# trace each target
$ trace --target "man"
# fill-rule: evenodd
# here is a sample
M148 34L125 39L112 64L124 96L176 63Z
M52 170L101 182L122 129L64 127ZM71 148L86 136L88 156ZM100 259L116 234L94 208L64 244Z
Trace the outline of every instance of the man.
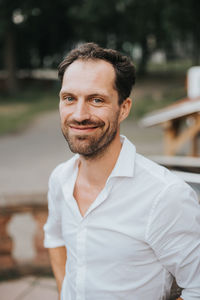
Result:
M200 209L196 196L191 188L164 168L137 154L134 146L126 137L120 136L120 123L128 116L131 106L130 93L135 80L135 72L134 67L128 58L113 50L101 48L95 44L89 42L70 52L59 67L59 73L62 83L60 94L60 111L62 132L67 141L72 152L77 153L73 158L57 167L53 172L49 181L49 216L44 228L45 232L45 245L49 250L52 266L62 300L154 300L169 299L173 275L183 291L181 297L185 300L200 299Z

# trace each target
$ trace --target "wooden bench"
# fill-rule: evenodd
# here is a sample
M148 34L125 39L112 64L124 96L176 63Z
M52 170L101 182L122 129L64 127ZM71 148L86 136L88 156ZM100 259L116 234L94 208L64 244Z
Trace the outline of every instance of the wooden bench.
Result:
M194 176L190 175L194 178L196 177L196 179L199 178L200 170L200 157L196 157L180 156L172 156L158 155L154 155L149 157L152 160L158 163L171 169L173 169L188 172L190 172L197 173L193 175L199 175L199 176ZM200 184L200 179L199 182Z
M194 98L196 99L185 98L175 102L175 103L163 109L155 111L147 115L139 121L139 125L143 127L149 127L157 125L161 125L164 130L164 155L175 155L188 140L191 144L191 149L189 155L194 156L199 156L199 143L198 139L200 132L200 97Z

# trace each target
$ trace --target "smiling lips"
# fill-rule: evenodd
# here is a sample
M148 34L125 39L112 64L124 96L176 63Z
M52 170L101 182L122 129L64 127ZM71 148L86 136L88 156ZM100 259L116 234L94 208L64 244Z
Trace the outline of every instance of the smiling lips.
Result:
M99 127L97 126L81 126L71 125L68 127L74 131L85 132L89 132L93 131L97 128Z
M87 133L91 133L95 131L95 130L99 128L103 128L105 125L105 123L101 120L91 120L93 119L87 120L87 119L80 122L76 121L78 120L70 119L66 124L66 125L69 129L70 130L75 133L82 134Z

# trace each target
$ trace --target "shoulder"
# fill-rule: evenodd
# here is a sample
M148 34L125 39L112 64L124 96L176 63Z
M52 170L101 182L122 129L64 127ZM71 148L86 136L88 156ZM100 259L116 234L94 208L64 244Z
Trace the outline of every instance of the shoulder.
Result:
M190 186L179 177L166 168L161 166L145 157L139 154L136 154L135 166L135 170L136 178L138 178L138 182L142 184L144 189L148 192L149 198L152 194L151 203L153 211L156 207L158 208L167 209L167 207L171 210L179 210L187 206L186 204L187 202L191 203L198 202L197 195Z
M135 162L136 174L142 176L151 182L160 185L160 187L166 188L167 187L174 184L181 184L185 185L184 181L176 175L166 168L139 154L137 152Z
M124 136L121 136L124 140L123 148L122 149L123 153L122 153L124 160L120 162L124 164L127 163L127 168L129 165L133 165L133 171L134 175L133 177L139 184L142 180L142 182L148 185L149 183L150 185L155 184L160 185L160 187L166 187L164 186L174 183L172 182L182 181L179 177L175 175L166 168L156 163L142 155L136 152L136 148L135 145Z
M125 145L123 154L124 160L120 160L123 165L123 168L132 168L129 166L133 166L132 172L133 176L132 178L134 185L134 189L136 186L139 190L147 195L151 203L153 199L157 198L158 195L167 188L172 185L180 185L187 186L183 180L166 168L156 163L140 154L137 153L134 145L125 137Z

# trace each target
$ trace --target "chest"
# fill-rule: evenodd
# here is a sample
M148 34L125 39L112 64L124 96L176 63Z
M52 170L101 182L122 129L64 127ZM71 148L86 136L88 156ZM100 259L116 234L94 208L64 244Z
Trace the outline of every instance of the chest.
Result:
M74 195L76 199L70 194L63 199L62 216L62 233L69 253L75 253L79 256L84 255L84 250L92 261L116 261L120 260L129 264L130 260L140 264L147 259L154 259L154 255L148 245L145 241L145 237L148 220L153 201L157 193L156 189L153 189L154 193L150 193L147 184L140 189L136 189L137 184L134 184L131 179L126 179L116 178L115 180L109 181L103 189L78 189L74 188ZM79 242L80 240L80 246L83 252L77 254Z
M88 213L83 217L79 217L81 215L75 212L79 209L75 204L75 199L70 199L66 202L64 202L62 210L63 214L62 223L62 228L63 234L68 250L73 253L78 251L77 244L81 240L81 248L87 249L87 253L92 261L114 261L121 260L129 262L133 259L134 255L135 260L141 262L146 255L149 249L144 240L145 230L147 220L143 209L135 203L134 198L119 191L118 185L114 185L107 193L105 188L98 197L99 192L98 190L91 192L88 190L83 190L78 196L76 200L80 211L83 214L89 209ZM79 257L84 255L84 249L83 252L77 254Z
M87 211L92 204L101 192L102 188L103 190L103 185L98 186L94 186L77 181L75 184L73 194L75 200L79 209L81 215L84 216Z
M87 217L82 219L78 224L70 212L68 218L63 218L62 223L63 235L68 251L68 256L69 260L76 260L83 259L89 264L94 265L103 263L104 265L109 264L114 264L124 270L129 270L133 267L144 265L144 262L148 264L155 260L154 254L150 248L145 242L144 237L144 227L138 226L137 215L132 214L132 218L127 208L126 215L121 207L121 213L116 214L111 213L113 207L109 207L105 202L100 205L98 210L93 210Z

